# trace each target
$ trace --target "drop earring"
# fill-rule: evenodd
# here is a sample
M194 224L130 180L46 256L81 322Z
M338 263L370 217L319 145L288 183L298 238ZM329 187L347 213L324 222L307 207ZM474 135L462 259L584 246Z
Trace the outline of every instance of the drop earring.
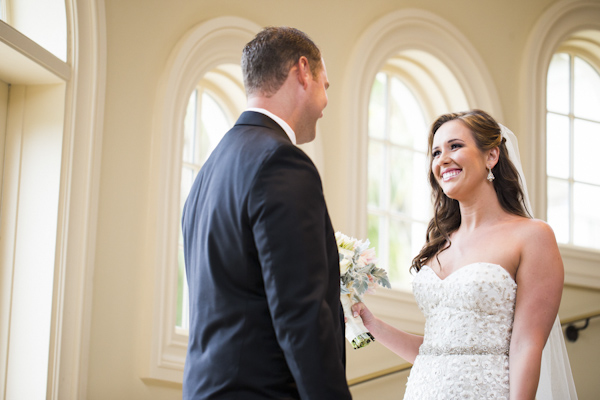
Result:
M487 180L490 182L492 182L495 178L494 174L492 173L491 168L488 167L488 171L489 171L487 176Z

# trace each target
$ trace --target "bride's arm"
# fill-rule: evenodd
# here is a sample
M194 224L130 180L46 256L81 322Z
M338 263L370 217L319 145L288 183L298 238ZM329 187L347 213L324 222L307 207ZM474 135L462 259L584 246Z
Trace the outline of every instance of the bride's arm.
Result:
M510 375L510 400L534 400L539 381L542 351L546 342L557 314L561 298L564 278L564 271L562 261L553 231L547 224L541 221L531 220L523 231L523 247L521 251L521 260L516 274L517 292L513 329L510 347L509 361Z
M423 343L423 336L410 334L395 328L376 317L372 313L363 303L356 303L352 308L354 315L360 315L365 326L375 338L375 339L408 362L413 363L418 353L420 345Z

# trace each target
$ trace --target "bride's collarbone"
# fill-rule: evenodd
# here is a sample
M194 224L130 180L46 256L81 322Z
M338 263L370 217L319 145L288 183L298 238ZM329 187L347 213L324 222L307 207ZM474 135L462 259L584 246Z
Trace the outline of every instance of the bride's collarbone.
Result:
M516 281L516 269L512 267L506 267L507 264L499 261L494 261L494 258L482 258L475 261L456 262L455 264L447 265L442 262L441 268L438 262L427 264L438 277L439 279L444 280L450 276L461 270L466 267L471 267L478 264L484 264L493 265L503 269L507 272L514 281Z
M459 269L470 264L483 263L496 264L507 270L511 276L515 277L518 268L520 257L520 251L516 245L501 245L496 242L490 241L483 243L454 243L447 249L443 251L431 260L428 264L441 278L443 278L455 272Z

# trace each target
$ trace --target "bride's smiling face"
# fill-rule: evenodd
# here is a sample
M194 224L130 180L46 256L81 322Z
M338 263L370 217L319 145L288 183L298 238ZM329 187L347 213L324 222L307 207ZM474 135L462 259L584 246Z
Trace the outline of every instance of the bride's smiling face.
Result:
M460 200L471 194L477 185L488 183L486 179L487 174L486 163L486 152L482 152L477 146L472 133L460 120L452 120L443 124L437 131L433 139L432 150L432 171L438 183L446 195L453 199Z

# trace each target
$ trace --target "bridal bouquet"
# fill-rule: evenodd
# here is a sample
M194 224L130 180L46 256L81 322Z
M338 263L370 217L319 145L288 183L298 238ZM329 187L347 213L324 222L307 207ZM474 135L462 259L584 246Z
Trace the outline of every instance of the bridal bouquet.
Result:
M371 334L364 325L360 316L354 317L351 310L352 305L362 301L362 297L367 291L372 292L377 285L389 288L391 287L386 271L376 266L375 252L374 248L369 248L370 243L368 240L362 241L347 236L337 231L335 235L338 247L340 267L341 301L346 319L346 337L355 349L363 347L375 340Z

